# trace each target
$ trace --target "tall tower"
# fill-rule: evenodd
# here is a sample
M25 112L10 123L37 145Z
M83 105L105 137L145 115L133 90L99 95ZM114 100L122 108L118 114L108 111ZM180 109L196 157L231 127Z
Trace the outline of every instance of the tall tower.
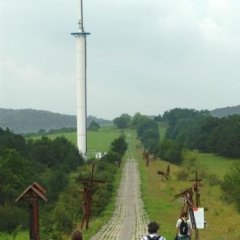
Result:
M82 0L78 0L79 2L79 12L78 31L70 34L76 38L76 77L77 99L77 144L79 152L85 156L87 151L87 138L86 132L87 127L86 125L87 117L87 110L86 85L86 75L87 63L86 58L87 60L86 49L86 38L90 33L84 32L83 19L83 7Z

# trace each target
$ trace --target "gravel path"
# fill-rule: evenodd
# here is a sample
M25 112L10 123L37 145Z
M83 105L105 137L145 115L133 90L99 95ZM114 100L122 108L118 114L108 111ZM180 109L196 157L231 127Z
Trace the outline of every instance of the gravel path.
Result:
M114 213L110 221L90 240L140 240L142 235L147 232L147 224L148 220L145 212L143 208L143 203L141 198L138 167L136 159L133 156L130 150L127 153L127 159L124 166L122 177L120 185L118 192L118 196L116 202L116 208Z

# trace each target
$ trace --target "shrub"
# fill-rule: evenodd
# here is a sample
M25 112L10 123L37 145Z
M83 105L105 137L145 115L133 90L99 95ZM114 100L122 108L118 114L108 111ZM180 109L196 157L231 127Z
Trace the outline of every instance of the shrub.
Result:
M237 208L239 211L240 213L240 164L239 162L232 165L224 177L224 179L222 183L221 184L221 188L223 191L223 196L226 201L236 204Z
M17 227L21 226L22 228L26 229L28 225L28 218L27 211L15 206L0 206L0 227L1 231L10 233L10 232L14 231Z

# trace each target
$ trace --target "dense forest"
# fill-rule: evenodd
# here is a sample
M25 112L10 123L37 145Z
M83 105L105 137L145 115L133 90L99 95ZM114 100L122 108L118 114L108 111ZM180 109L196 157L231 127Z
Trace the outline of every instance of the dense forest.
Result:
M81 192L76 188L76 184L81 189L81 182L78 182L79 177L89 177L91 164L94 160L96 164L96 178L104 179L107 183L99 189L94 189L94 202L92 216L96 215L102 212L107 204L108 199L103 196L107 195L111 198L113 190L113 181L118 170L118 166L127 148L127 144L123 135L113 141L104 159L98 161L93 159L85 161L79 153L76 146L63 137L59 137L53 140L43 137L35 141L27 140L20 135L13 133L8 129L4 130L0 128L0 226L1 232L15 232L18 228L25 229L28 227L28 208L26 203L15 203L16 198L33 182L37 182L47 190L48 203L41 205L41 235L55 238L60 240L63 232L67 234L71 232L75 223L81 221L82 213L81 203L82 199ZM70 175L75 172L76 177L70 179Z
M169 123L166 135L162 142L162 151L160 145L160 153L161 157L175 163L181 162L181 151L179 151L179 155L170 159L166 152L171 152L171 145L175 146L174 148L182 149L185 148L192 150L197 150L201 152L209 152L228 157L235 158L240 158L240 115L231 115L227 117L219 118L210 116L208 112L204 111L197 111L189 109L173 109L172 111L164 113L162 118Z

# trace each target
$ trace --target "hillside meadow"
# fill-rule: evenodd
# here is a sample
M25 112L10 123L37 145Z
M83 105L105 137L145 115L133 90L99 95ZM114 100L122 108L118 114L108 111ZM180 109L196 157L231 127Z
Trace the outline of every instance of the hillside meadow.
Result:
M102 152L107 152L112 141L120 135L120 130L112 126L110 127L103 127L101 128L97 131L87 131L87 141L88 151L91 152L95 151ZM52 140L53 139L63 136L73 143L77 145L77 133L75 132L62 132L64 133L47 134L46 136ZM36 136L38 137L32 137L31 139L35 140L41 138L41 136Z
M150 220L153 220L159 222L161 226L161 234L168 239L174 239L175 233L176 232L175 225L181 209L183 205L183 199L180 198L173 201L173 196L188 188L192 186L192 182L188 181L178 181L176 176L179 171L181 171L182 167L170 164L171 173L171 177L169 181L163 180L157 173L158 170L166 171L166 168L169 163L161 160L157 160L150 163L149 167L146 167L142 155L141 151L135 151L136 156L139 161L139 166L142 185L141 188L146 210ZM234 206L230 205L223 201L219 185L210 186L207 179L203 179L202 186L200 190L201 198L201 205L205 210L205 219L207 222L207 229L199 230L200 240L235 240L240 239L239 225L240 221L240 215ZM198 153L198 159L202 166L204 167L207 174L214 174L221 180L230 166L235 160L233 160L217 156L213 154L206 154ZM193 240L195 240L193 233Z

